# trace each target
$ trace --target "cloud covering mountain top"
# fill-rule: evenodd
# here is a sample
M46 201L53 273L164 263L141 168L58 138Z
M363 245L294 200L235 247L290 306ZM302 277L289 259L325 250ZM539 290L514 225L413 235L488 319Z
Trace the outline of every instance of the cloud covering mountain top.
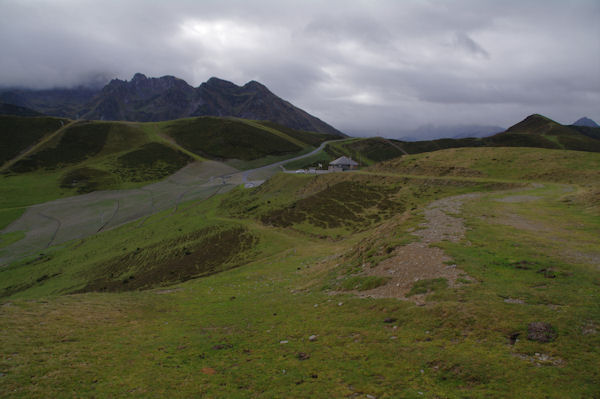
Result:
M0 44L4 52L0 60L0 86L21 86L39 88L85 84L101 85L113 78L128 79L138 70L150 76L175 75L196 86L211 76L219 76L238 84L257 79L275 93L348 133L398 135L424 124L453 125L475 124L507 126L531 113L542 113L564 123L586 114L598 120L600 105L600 3L594 0L564 1L553 0L499 1L488 0L432 1L270 1L151 1L133 0L96 2L91 0L29 1L3 0L0 4Z

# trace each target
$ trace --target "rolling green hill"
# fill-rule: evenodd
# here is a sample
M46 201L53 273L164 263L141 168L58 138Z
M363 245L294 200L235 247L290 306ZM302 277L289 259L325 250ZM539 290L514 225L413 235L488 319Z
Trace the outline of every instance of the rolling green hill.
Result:
M600 129L574 126L564 126L542 115L534 114L503 132L489 137L481 138L447 139L442 139L426 141L403 142L399 144L407 153L412 154L435 151L449 148L472 147L527 147L600 152Z
M238 187L226 194L184 204L149 217L142 223L129 223L82 240L73 240L0 268L0 395L10 397L86 396L189 397L441 397L594 397L598 385L600 273L597 268L600 220L589 197L579 195L598 183L600 153L528 148L462 148L408 156L378 164L357 173L336 173L324 175L278 174L257 188Z
M16 116L10 116L0 115L0 138L1 142L0 149L0 166L16 157L22 152L31 147L45 136L61 128L68 121L64 119L49 117L28 118Z
M226 162L238 169L247 169L308 151L330 136L287 129L283 131L277 130L277 125L237 119L203 117L154 123L76 121L47 117L31 118L11 116L0 116L0 124L2 133L0 145L3 164L0 191L0 227L4 227L22 213L26 206L67 196L102 190L131 189L164 179L192 162L208 159Z

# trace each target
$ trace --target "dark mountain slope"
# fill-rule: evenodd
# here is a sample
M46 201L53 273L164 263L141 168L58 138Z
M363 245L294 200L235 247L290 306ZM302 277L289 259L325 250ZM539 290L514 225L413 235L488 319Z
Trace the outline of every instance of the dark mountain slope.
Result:
M153 121L168 120L190 115L202 101L199 97L195 89L182 80L171 76L164 76L160 78L148 78L142 74L137 73L130 82L115 79L105 86L99 94L94 97L83 112L83 118L97 120Z
M272 121L285 126L300 130L331 134L342 135L339 131L317 118L298 108L275 95L263 85L255 81L250 82L241 87L229 82L213 77L199 87L200 96L204 101L193 114L197 116L233 116L248 119Z
M25 107L14 105L15 104L0 103L0 115L4 115L25 116L29 117L34 116L43 116L43 114L34 110Z
M0 92L0 101L6 103L28 108L44 114L75 119L79 118L84 105L90 101L94 96L98 94L99 89L84 87L79 87L75 88L50 89L42 90L20 89L8 89Z
M114 79L101 89L78 88L74 89L34 90L11 89L0 92L0 102L30 108L48 115L62 116L77 119L135 121L142 122L171 120L193 116L219 116L271 121L293 129L344 136L341 132L317 118L275 95L262 84L252 81L240 87L230 82L216 78L212 78L195 89L182 80L172 76L165 76L158 78L148 78L142 74L138 73L129 81Z

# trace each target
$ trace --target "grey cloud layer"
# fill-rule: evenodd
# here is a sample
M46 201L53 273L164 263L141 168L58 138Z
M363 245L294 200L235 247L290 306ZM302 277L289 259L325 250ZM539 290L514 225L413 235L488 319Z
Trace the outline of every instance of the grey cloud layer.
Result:
M4 54L0 61L0 85L43 87L80 84L91 80L128 79L138 70L150 76L175 75L195 86L213 75L239 83L254 79L263 82L276 93L341 129L364 134L395 134L422 124L491 124L508 126L530 113L541 112L566 124L584 115L600 118L600 3L596 1L513 0L415 1L196 1L26 1L0 0L0 44Z

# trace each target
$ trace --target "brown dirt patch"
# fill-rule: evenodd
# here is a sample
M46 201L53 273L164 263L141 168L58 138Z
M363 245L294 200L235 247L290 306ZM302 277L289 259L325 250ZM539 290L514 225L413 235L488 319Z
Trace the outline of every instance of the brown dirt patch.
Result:
M499 202L512 203L518 203L535 201L540 199L541 198L537 196L525 195L516 195L512 196L508 196L495 200Z
M425 295L417 295L407 298L405 297L415 282L426 279L445 278L450 288L461 284L457 281L459 277L472 281L464 272L451 263L451 259L439 248L429 245L443 241L458 242L464 238L465 228L462 219L449 215L459 213L465 200L477 198L480 194L468 194L447 198L432 202L424 211L426 222L422 224L423 229L417 231L412 234L420 237L420 241L397 247L390 258L384 260L374 267L367 271L367 275L386 277L390 279L388 283L374 289L361 292L360 295L364 297L410 299L419 304L423 303Z

